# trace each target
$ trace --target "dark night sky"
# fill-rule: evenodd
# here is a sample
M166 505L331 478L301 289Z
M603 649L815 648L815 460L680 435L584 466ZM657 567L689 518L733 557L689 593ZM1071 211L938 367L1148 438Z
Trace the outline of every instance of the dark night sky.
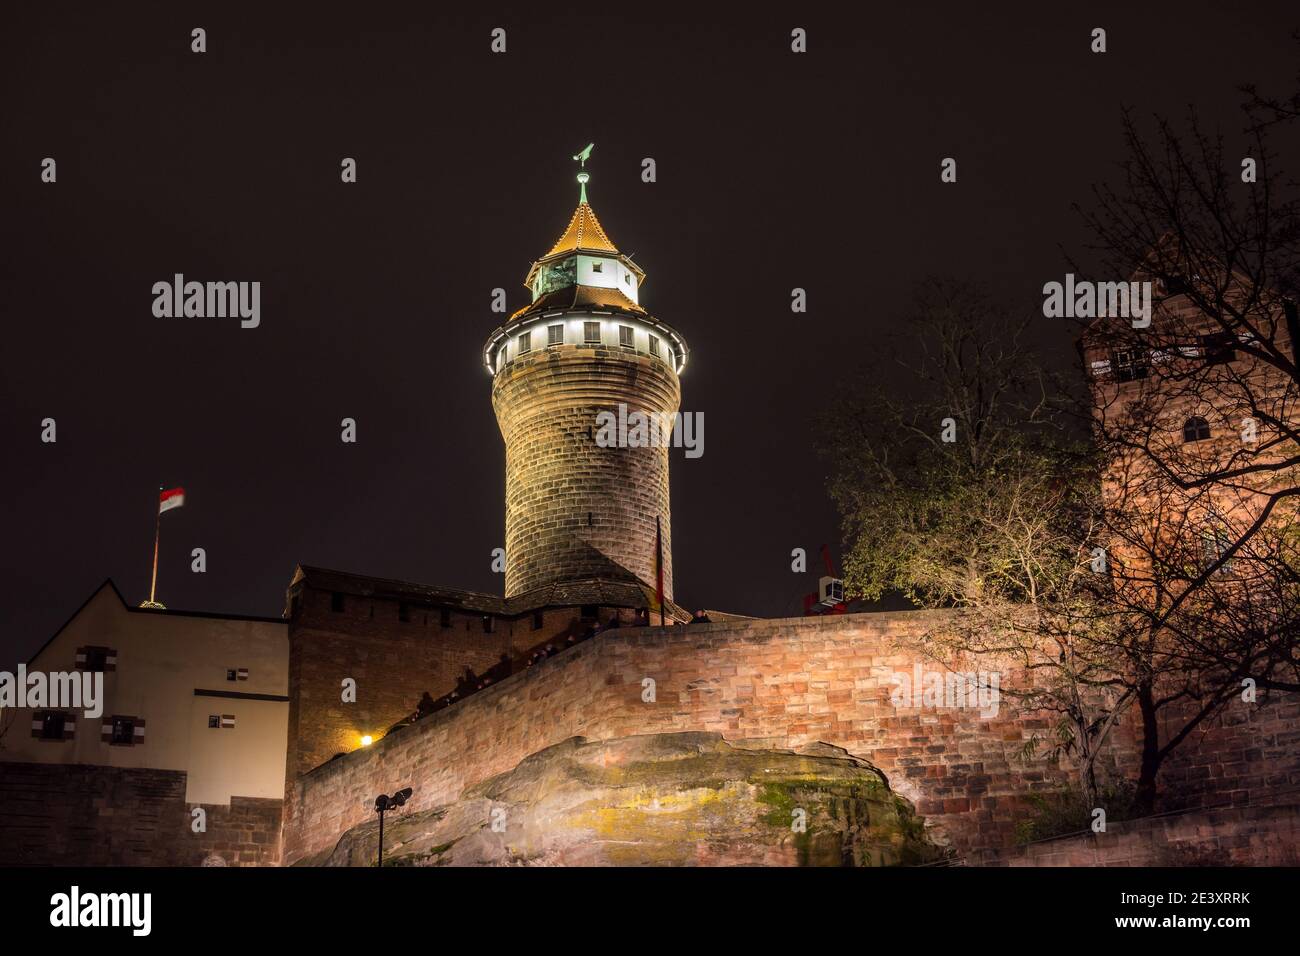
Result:
M1190 103L1231 134L1242 126L1238 83L1290 90L1299 47L1288 37L1300 17L1258 3L1052 7L855 5L856 13L798 3L775 14L698 5L678 14L659 4L545 4L441 14L437 5L279 8L162 4L14 5L0 27L0 227L2 526L0 669L35 650L108 575L136 602L147 595L157 485L185 485L187 506L165 516L159 595L170 607L274 615L297 562L419 582L500 592L489 553L504 541L504 455L479 349L500 318L489 311L491 288L506 287L512 311L526 302L525 270L560 234L577 200L570 155L594 139L590 199L614 241L649 272L641 302L684 334L692 349L682 408L706 413L704 458L672 457L675 580L680 603L767 615L795 614L813 581L790 574L790 549L838 542L838 523L812 443L811 420L837 381L881 363L880 340L927 271L987 280L1011 301L1032 304L1085 238L1071 206L1121 158L1119 107L1178 114ZM262 281L262 327L241 331L236 320L154 318L150 286L178 271L193 279ZM1068 357L1069 329L1043 327L1043 344ZM1088 52L1091 27L1108 28L1110 53ZM789 53L791 27L809 30L810 53ZM791 287L809 289L809 314L789 312ZM958 184L939 183L941 157L958 158ZM358 419L360 443L340 443L339 420ZM209 53L188 52L193 26L207 28ZM359 183L340 184L339 161L358 159ZM207 549L209 573L189 573L189 550ZM57 185L38 182L42 157L57 158ZM489 31L507 28L508 53L489 53ZM41 444L39 422L57 419L58 444ZM640 182L640 159L656 158L658 183Z

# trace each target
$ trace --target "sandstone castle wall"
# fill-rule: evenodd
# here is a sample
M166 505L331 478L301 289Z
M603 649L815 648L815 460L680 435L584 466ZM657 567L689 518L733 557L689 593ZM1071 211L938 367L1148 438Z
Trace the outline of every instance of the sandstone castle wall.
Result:
M980 862L984 865L1041 866L1292 866L1300 866L1300 806L1293 804L1232 807L1150 817L1131 821L1111 822L1104 835L1083 833L989 854Z
M824 740L872 761L925 818L934 835L973 861L993 862L987 851L1007 848L1029 794L1057 789L1067 777L1054 762L1020 755L1030 738L1052 732L1049 719L1003 711L991 720L970 709L896 709L889 699L895 673L910 673L919 656L894 646L943 624L944 612L904 612L609 630L393 734L299 776L291 759L281 827L282 801L234 798L228 806L207 806L207 833L194 834L181 771L0 762L0 865L198 865L214 854L230 865L269 865L299 861L329 848L346 829L373 816L373 797L407 785L414 787L410 809L425 809L456 798L465 787L515 766L524 756L573 736L608 739L637 734L697 730L721 732L728 741L789 749ZM1174 753L1161 774L1162 810L1203 809L1218 821L1223 807L1246 814L1203 850L1235 862L1268 841L1269 820L1291 818L1255 812L1264 803L1295 804L1300 791L1300 697L1276 693L1249 707L1232 707L1197 731ZM1178 824L1125 824L1135 835L1105 850L1104 860L1141 860L1167 831L1188 847L1204 845L1193 814ZM363 634L335 649L345 662L366 666L358 655L368 647L375 674L415 674L407 644L431 639L415 628L406 643L380 651ZM336 702L337 665L310 634L321 676L300 717L308 746L328 749L331 738L311 726L322 718L326 689ZM1022 859L1047 862L1103 860L1085 839L1027 850ZM1122 770L1132 771L1137 752L1134 727L1117 730L1112 755ZM359 604L358 627L371 620L368 607ZM645 679L654 680L654 700L647 700Z
M177 771L67 764L0 763L0 866L199 866L211 857L219 857L228 866L278 865L279 861L282 800L234 797L228 805L190 804L185 801L186 773ZM192 811L198 805L206 811L205 832L194 833Z
M347 594L336 611L331 592L305 587L297 591L297 604L289 626L289 714L286 771L289 781L340 754L357 750L362 734L378 738L415 711L424 693L436 700L454 689L467 668L481 676L506 655L517 669L532 650L550 643L562 645L570 635L579 637L597 620L604 624L617 612L628 618L629 612L599 606L593 619L582 618L580 608L545 608L512 618L467 611L447 611L445 620L439 607L409 607L404 614L399 600ZM346 677L356 681L356 703L342 703L341 683ZM491 630L484 630L484 616L491 618Z
M1049 719L1003 711L985 720L973 709L895 709L889 698L895 672L910 672L919 657L893 648L897 638L915 638L941 619L942 612L902 612L656 628L624 628L607 632L378 742L372 749L342 757L292 782L286 794L284 860L289 864L329 848L346 829L372 817L374 796L411 785L410 809L427 809L457 797L464 787L511 768L529 754L575 735L603 739L635 734L696 730L721 732L728 741L757 740L781 749L825 741L868 759L885 772L892 787L915 804L937 836L965 855L1010 844L1027 794L1057 789L1067 777L1054 761L1019 756L1030 737L1052 733ZM1281 696L1207 727L1171 765L1170 803L1206 805L1249 797L1235 782L1277 790L1300 789L1300 704L1292 694ZM1132 725L1118 728L1113 741L1118 764L1131 766L1138 752ZM655 701L643 701L645 678L655 681Z
M1047 720L1002 716L983 721L974 710L895 710L890 701L893 673L911 670L916 658L893 650L894 638L918 636L935 618L929 611L609 631L455 707L421 721L361 752L334 761L292 783L286 796L285 859L288 864L326 848L345 830L370 816L376 794L412 785L412 809L426 809L456 797L465 786L510 768L528 754L577 734L593 739L687 730L719 731L730 741L758 738L779 749L826 741L871 760L940 832L960 848L1003 844L1009 839L1016 809L1025 793L1059 787L1061 776L1054 763L1021 764L1015 755L1032 735L1049 731ZM655 680L655 702L642 701L644 679Z

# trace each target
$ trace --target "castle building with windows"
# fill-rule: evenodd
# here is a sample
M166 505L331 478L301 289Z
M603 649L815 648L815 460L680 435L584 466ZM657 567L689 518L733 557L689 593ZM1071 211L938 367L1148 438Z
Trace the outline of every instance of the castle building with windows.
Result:
M1206 263L1190 265L1171 238L1150 251L1148 267L1133 274L1134 283L1150 283L1155 303L1148 323L1113 316L1094 321L1079 343L1092 394L1095 441L1106 463L1102 490L1109 508L1152 518L1144 527L1132 527L1114 546L1117 555L1147 569L1172 555L1180 555L1179 568L1166 575L1139 572L1144 588L1177 587L1183 564L1202 569L1218 563L1234 542L1247 537L1258 520L1266 537L1272 526L1295 524L1297 516L1292 488L1296 453L1298 385L1293 370L1299 364L1300 322L1294 301L1276 294L1248 276Z

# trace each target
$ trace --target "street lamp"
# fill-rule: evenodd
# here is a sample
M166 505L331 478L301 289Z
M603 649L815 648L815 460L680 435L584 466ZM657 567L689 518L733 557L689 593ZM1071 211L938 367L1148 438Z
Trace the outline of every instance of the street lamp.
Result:
M382 867L383 849L384 814L388 810L403 806L412 793L412 789L408 787L394 793L391 797L381 794L375 799L375 809L379 816L379 842L377 867Z

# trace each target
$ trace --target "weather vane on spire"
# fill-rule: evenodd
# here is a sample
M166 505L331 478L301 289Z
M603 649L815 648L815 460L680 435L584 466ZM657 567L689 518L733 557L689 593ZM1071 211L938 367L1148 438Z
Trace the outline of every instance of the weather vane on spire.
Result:
M575 161L580 161L580 171L577 175L577 180L580 185L580 204L586 204L587 200L585 186L589 179L589 175L585 170L585 162L589 158L594 147L594 143L590 143L577 154L572 157Z

